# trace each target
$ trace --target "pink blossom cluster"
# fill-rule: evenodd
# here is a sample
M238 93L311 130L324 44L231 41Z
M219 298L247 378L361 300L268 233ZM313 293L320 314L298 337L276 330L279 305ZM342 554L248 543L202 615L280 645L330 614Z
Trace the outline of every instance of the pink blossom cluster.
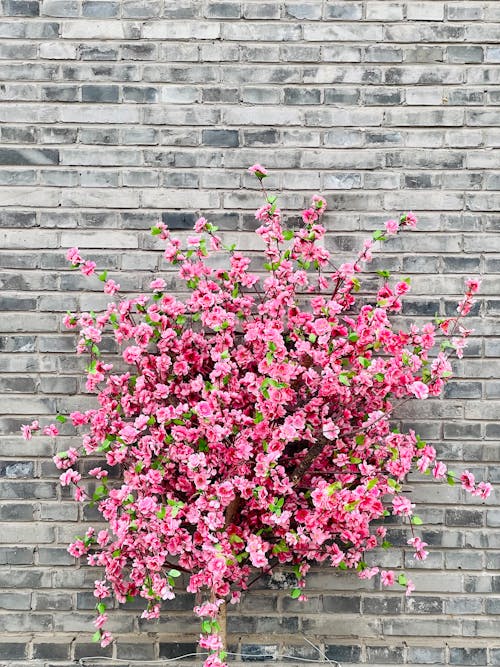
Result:
M98 613L95 638L105 645L111 642L104 600L113 595L119 603L138 595L146 600L145 618L157 618L163 601L174 598L176 579L184 572L188 590L205 600L193 610L203 619L200 645L211 652L205 665L223 665L225 656L217 621L219 607L226 600L237 601L256 568L265 573L280 565L291 565L298 580L291 596L302 599L309 563L318 562L356 570L363 579L379 574L384 586L397 583L394 572L367 566L364 554L386 543L386 529L379 523L388 514L412 519L414 506L402 487L413 467L440 480L450 475L432 447L411 431L402 434L391 426L393 411L402 401L438 396L452 373L445 348L431 357L439 330L431 323L404 331L392 327L390 313L399 312L410 283L383 279L372 304L357 305L358 275L372 256L374 243L417 223L411 212L374 233L353 261L335 267L323 241L326 230L321 221L327 202L316 194L296 230L286 229L275 198L266 195L266 203L256 211L257 233L265 245L265 277L251 272L251 259L233 248L226 248L216 226L200 217L186 243L174 237L163 223L152 229L165 243L164 258L176 268L190 295L183 300L168 292L163 278L153 279L149 294L110 303L104 313L67 314L65 326L80 329L77 351L90 353L86 389L97 394L97 408L69 415L72 425L85 428L81 448L59 453L55 459L63 485L73 485L78 500L87 500L87 486L77 469L79 457L101 455L105 461L89 473L98 482L92 497L109 528L97 534L91 529L69 547L70 553L104 569L95 586ZM457 352L469 332L457 321L469 311L479 282L470 279L457 318L442 321L439 326ZM101 360L100 345L105 331L111 331L128 370L121 372ZM465 489L486 499L491 487L466 472L460 478ZM88 276L96 269L74 247L68 251L68 260ZM212 268L207 256L222 249L228 253L227 268ZM426 558L425 543L415 536L408 541L418 559ZM120 465L123 475L120 483L109 483L106 466ZM249 169L261 182L268 172L259 164ZM104 277L106 294L118 292L120 286ZM414 584L402 575L397 580L410 594ZM41 426L35 422L23 428L26 439ZM42 432L56 437L57 429L51 424Z

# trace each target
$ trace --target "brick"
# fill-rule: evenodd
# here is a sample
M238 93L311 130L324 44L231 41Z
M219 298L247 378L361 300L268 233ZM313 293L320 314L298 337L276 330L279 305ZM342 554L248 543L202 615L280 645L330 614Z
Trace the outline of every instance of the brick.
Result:
M55 17L67 18L68 17L75 17L79 15L80 7L78 0L43 0L41 7L41 15Z
M321 19L321 7L315 3L297 2L285 2L285 16L287 17L304 20L317 20Z
M448 46L446 50L448 62L455 63L479 63L483 61L484 57L482 46L473 46Z
M423 646L408 646L408 662L411 664L436 664L440 665L444 663L445 659L443 648L439 648Z
M82 88L82 102L106 102L110 103L119 101L119 87L115 85L84 85Z
M0 654L3 659L21 660L26 658L26 643L2 641L0 644Z
M387 21L399 21L403 19L403 7L401 3L393 3L389 2L381 4L377 2L366 2L366 20Z
M105 18L118 17L120 10L120 2L111 2L99 0L85 0L82 5L82 15L86 17L95 18Z
M486 648L458 648L450 647L450 665L482 665L486 664Z
M34 17L39 15L40 11L40 4L38 0L2 0L2 5L3 15L8 16L15 16Z
M325 9L325 18L332 20L358 20L362 18L363 8L361 3L353 2L349 3L343 2L335 2L327 5Z
M358 662L361 658L361 647L354 645L340 645L330 644L326 646L325 653L328 659L331 660L353 663Z
M367 654L368 662L372 663L389 664L402 664L403 658L403 647L393 646L367 646Z

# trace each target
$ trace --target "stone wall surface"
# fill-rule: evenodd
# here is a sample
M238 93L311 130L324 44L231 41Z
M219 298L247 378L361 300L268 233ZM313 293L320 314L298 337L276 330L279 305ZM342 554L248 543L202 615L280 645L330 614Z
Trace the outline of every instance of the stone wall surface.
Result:
M413 290L402 313L406 323L453 313L466 274L483 274L482 296L470 322L476 331L464 359L454 365L458 376L447 387L445 399L409 403L399 414L403 428L412 427L436 446L454 471L470 468L479 477L500 483L500 215L500 1L440 1L172 0L1 0L0 13L0 414L0 667L68 667L91 655L140 661L173 657L194 651L199 625L191 614L192 598L182 593L167 609L159 623L141 621L135 604L112 615L118 643L104 650L90 643L95 571L74 562L65 547L95 511L78 507L59 485L51 457L55 447L46 437L22 443L18 426L39 414L45 418L93 404L82 392L82 361L73 357L74 335L62 332L61 314L94 306L99 286L66 269L65 248L76 244L128 290L143 289L157 268L160 254L147 230L161 218L174 229L187 230L201 212L246 250L256 249L252 210L261 201L246 167L258 161L272 169L269 186L280 191L282 207L296 213L316 190L328 195L328 246L349 259L367 233L403 210L414 209L421 221L418 230L388 244L386 256L373 267L413 276ZM500 512L497 495L483 505L460 490L415 477L409 480L424 523L423 538L433 546L427 562L415 562L405 546L408 530L394 525L391 538L402 548L380 555L384 566L404 567L415 581L417 592L408 599L400 591L381 591L377 577L369 581L317 567L309 579L309 602L301 604L286 596L286 573L262 580L228 619L232 648L266 664L306 664L282 657L318 658L308 640L343 665L500 665Z

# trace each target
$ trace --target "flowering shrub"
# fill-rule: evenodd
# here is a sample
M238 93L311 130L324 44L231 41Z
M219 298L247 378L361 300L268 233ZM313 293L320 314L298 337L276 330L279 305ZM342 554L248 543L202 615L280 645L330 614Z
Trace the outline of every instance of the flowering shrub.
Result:
M174 598L175 578L189 572L188 591L203 596L193 611L203 619L200 646L210 652L205 667L223 666L225 654L218 618L221 604L237 601L248 585L253 567L266 573L279 564L292 566L298 580L291 597L301 599L311 561L356 570L363 579L373 577L380 569L366 565L364 554L380 545L389 546L381 519L389 514L408 518L409 523L422 523L413 513L414 505L403 490L404 479L413 467L438 479L454 479L431 447L412 431L402 434L389 425L394 409L404 401L439 395L452 372L448 356L454 350L460 358L468 333L460 319L469 312L480 282L470 278L456 316L403 331L391 327L390 314L399 312L410 280L389 284L387 272L381 272L381 285L371 305L355 304L359 271L371 260L373 244L415 226L417 218L408 212L374 233L352 262L334 266L329 252L323 247L325 199L314 196L298 230L285 229L277 201L262 188L266 203L256 211L266 262L264 279L250 272L250 258L223 244L216 226L201 217L184 245L162 223L151 230L165 242L164 257L178 272L191 294L184 301L165 291L166 282L159 276L150 283L151 294L130 298L120 297L118 283L101 273L105 293L119 297L101 313L66 314L65 326L79 329L77 353L90 353L86 389L97 394L97 407L68 415L74 427L86 426L81 445L55 456L62 486L72 485L77 501L88 500L77 465L79 457L101 455L106 463L89 471L97 486L92 499L110 528L97 532L91 528L68 548L71 554L103 568L103 578L95 582L97 616L95 640L106 646L112 639L106 628L108 597L122 602L139 595L147 601L143 617L158 618L162 601ZM112 330L128 370L114 373L112 364L101 360L100 345L105 330ZM465 471L460 482L470 493L486 498L491 487ZM90 277L97 267L72 247L67 255L71 265ZM410 594L414 584L402 574L380 571L383 585L400 584ZM34 423L22 428L28 440L35 430L57 437L57 426ZM227 251L227 268L212 268L207 259L212 252ZM410 543L418 560L426 557L425 543L412 532ZM120 483L108 481L108 466L121 466ZM261 185L268 172L261 165L250 167ZM440 350L430 358L438 332L445 338Z

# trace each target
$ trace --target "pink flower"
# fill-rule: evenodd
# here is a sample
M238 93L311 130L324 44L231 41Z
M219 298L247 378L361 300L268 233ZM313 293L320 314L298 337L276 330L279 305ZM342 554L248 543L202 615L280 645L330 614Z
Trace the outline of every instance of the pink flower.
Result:
M327 420L327 421L323 423L323 428L322 430L324 437L331 441L336 439L339 435L340 431L339 427L331 420Z
M474 293L478 292L479 289L482 281L478 278L468 278L466 281L466 285L467 289L470 293Z
M111 279L110 279L105 282L104 291L107 294L112 295L119 291L120 289L120 285L113 280Z
M78 539L71 544L69 546L67 550L72 556L78 558L85 554L87 550L82 540Z
M370 579L374 577L379 571L379 567L369 567L364 569L358 573L358 577L361 579Z
M32 438L32 430L30 426L28 425L22 425L21 428L22 436L24 440L31 440Z
M125 362L131 364L137 363L140 359L142 355L142 348L137 346L129 346L123 351L122 355Z
M101 547L105 545L109 542L109 532L106 530L100 530L97 537L97 542Z
M80 270L84 275L89 276L95 273L96 265L96 263L92 261L88 260L81 264L80 266Z
M49 436L56 437L59 433L59 431L57 427L53 424L50 424L43 428L43 434Z
M396 220L390 219L385 222L385 228L387 233L391 235L396 235L399 229L399 224Z
M407 542L409 545L414 547L415 551L414 557L418 560L425 560L428 554L428 553L425 549L426 546L429 546L424 542L419 537L415 536L415 537L409 539Z
M109 645L113 640L111 633L107 631L106 631L101 634L101 637L100 646L104 648L105 647Z
M63 318L63 324L66 328L71 329L76 328L77 324L76 316L71 313L67 313Z
M405 594L407 597L411 596L411 595L415 589L415 586L412 580L408 579L406 583L406 590Z
M413 510L414 506L409 499L405 497L400 495L396 495L392 500L393 510L393 515L411 515Z
M261 180L268 175L268 173L266 169L261 165L257 163L248 168L248 172L255 175L259 180Z
M426 399L429 394L429 390L428 386L424 383L420 381L416 381L407 386L409 390L417 399Z
M442 479L446 476L447 470L447 468L445 464L441 462L436 462L432 471L434 478L438 479Z
M152 291L156 292L161 292L165 289L166 285L166 284L165 280L159 278L152 281L151 281L149 286Z
M463 488L468 491L471 492L475 490L475 477L470 471L466 470L460 475L460 480Z
M222 640L220 636L216 634L210 634L208 635L200 635L199 646L202 648L208 649L212 651L218 651L223 648Z
M396 284L394 290L396 295L402 295L408 292L410 288L409 284L405 281L401 281Z
M327 206L327 202L326 201L322 196L318 195L313 195L312 199L312 203L314 207L322 212L326 210Z
M475 488L474 495L481 497L484 501L488 498L491 493L493 488L491 484L483 481L478 484L476 490Z
M417 224L417 219L415 215L411 211L401 216L401 225L410 227L415 228Z
M108 620L108 618L107 614L99 614L94 621L94 623L95 627L99 629L103 627Z
M110 596L110 590L105 581L96 580L94 583L95 586L94 591L94 596L100 599L102 599Z
M201 217L196 220L194 227L194 231L197 233L200 233L204 231L207 224L207 222L206 218L202 217Z
M62 486L66 486L72 483L78 483L81 479L81 475L73 469L68 469L60 475L59 479Z
M80 255L78 247L71 247L73 248L69 248L66 254L66 259L74 265L78 265L82 263L84 261L83 260Z
M395 580L395 576L393 571L391 570L387 571L383 570L380 573L381 577L381 581L384 586L391 586L394 584Z
M303 220L305 224L311 224L317 220L318 218L318 214L316 210L311 208L307 209L302 212L302 220Z
M206 401L202 401L197 404L196 409L197 412L199 416L206 419L210 418L213 414L213 409L211 405Z
M101 479L108 476L108 471L104 470L100 467L96 467L89 470L89 475L94 477L97 479Z

